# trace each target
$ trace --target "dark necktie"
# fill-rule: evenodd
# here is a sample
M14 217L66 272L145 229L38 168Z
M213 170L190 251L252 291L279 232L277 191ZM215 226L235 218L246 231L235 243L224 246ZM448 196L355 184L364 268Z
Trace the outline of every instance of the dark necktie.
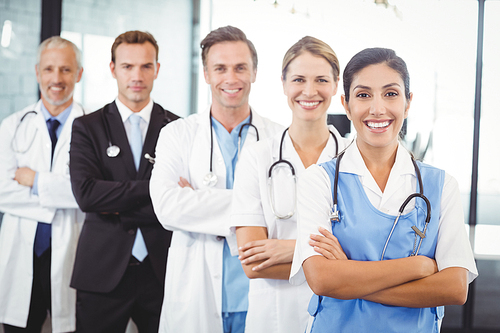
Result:
M51 231L51 224L46 223L38 222L35 238L34 247L35 254L39 257L50 247ZM52 164L52 159L54 154L54 150L57 142L57 136L56 132L60 124L58 120L52 118L47 121L47 125L50 137L52 142L51 159L51 166Z

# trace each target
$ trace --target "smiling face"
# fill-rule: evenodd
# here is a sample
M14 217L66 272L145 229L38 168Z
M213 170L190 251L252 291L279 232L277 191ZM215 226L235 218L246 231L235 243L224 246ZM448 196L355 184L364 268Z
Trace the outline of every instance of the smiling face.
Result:
M348 118L352 121L357 133L357 143L360 150L376 148L381 148L396 149L398 142L398 136L404 120L408 115L412 94L408 101L405 96L405 88L404 83L399 73L385 64L380 62L380 64L370 65L359 71L354 77L350 89L350 95L349 102L346 102L345 96L342 96L342 103L346 111Z
M288 103L293 115L293 121L315 121L320 120L325 122L326 114L331 102L331 98L337 93L338 79L335 80L332 67L323 57L314 55L308 52L304 52L293 60L288 66L286 75L286 79L282 81L284 93L287 97Z
M156 51L153 45L149 41L141 44L137 43L130 44L128 43L122 43L116 48L115 55L115 61L110 63L110 67L113 77L117 80L118 90L118 98L122 103L134 112L138 112L144 108L149 102L154 81L157 77L159 70L160 64L156 62Z
M78 68L75 53L71 47L68 46L63 48L49 48L41 52L39 64L35 67L36 71L37 79L41 93L41 97L44 104L48 111L55 116L65 109L71 104L75 85L81 79L83 68Z
M212 112L216 113L220 110L232 112L246 112L250 109L248 102L251 84L255 82L256 72L253 65L251 53L246 43L241 41L234 42L224 42L215 44L211 46L208 52L204 72L206 83L210 84L212 95Z

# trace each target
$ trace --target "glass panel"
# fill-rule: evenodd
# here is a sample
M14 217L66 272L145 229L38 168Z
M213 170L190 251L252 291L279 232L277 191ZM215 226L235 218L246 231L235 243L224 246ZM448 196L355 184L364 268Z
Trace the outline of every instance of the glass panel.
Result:
M500 41L498 37L498 31L500 31L500 22L498 18L500 14L500 1L485 1L485 17L483 71L480 134L480 142L478 180L478 210L477 223L489 225L476 228L476 251L480 254L493 254L500 257L500 243L496 240L500 239L500 215L496 210L500 205L500 163L500 156L497 143L500 138L497 127L500 120L500 108L498 102L497 82L500 75ZM490 243L488 247L485 243Z
M476 285L476 296L474 304L474 327L500 330L500 321L498 317L500 310L500 289L498 281L500 281L500 215L497 210L500 205L500 156L498 146L500 136L497 127L500 120L500 111L497 99L497 82L500 75L500 41L498 37L498 31L500 31L500 1L485 1L485 8L484 49L483 64L482 95L480 133L480 144L478 172L478 206L477 225L475 229L475 251L478 258L490 259L478 261L479 276Z
M145 0L140 2L129 0L105 0L94 2L71 0L63 0L63 6L62 35L79 45L83 53L83 62L84 72L81 85L75 93L75 99L81 101L84 106L91 110L95 110L114 100L117 94L116 82L112 77L109 67L111 46L115 38L120 34L128 30L141 30L151 32L159 44L159 61L162 65L152 93L153 99L167 109L181 116L187 115L190 111L191 58L192 28L192 1L167 1Z
M500 328L500 322L499 318L500 308L500 284L498 283L500 280L500 261L484 260L478 260L477 263L479 275L475 282L476 292L474 306L473 325L475 328L490 329L496 329L493 331L498 332Z
M23 0L21 1L0 1L0 117L0 121L10 114L23 108L37 101L38 97L38 89L35 71L36 57L37 47L40 42L41 10L41 0Z

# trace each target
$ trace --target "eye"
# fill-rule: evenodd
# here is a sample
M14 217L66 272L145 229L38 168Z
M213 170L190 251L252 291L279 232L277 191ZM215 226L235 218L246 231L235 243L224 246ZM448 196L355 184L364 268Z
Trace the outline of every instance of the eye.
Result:
M399 95L397 92L389 92L385 94L387 95L385 96L391 97L395 97Z
M301 78L296 78L292 80L292 82L296 82L301 83L305 81Z
M323 83L328 83L329 81L325 79L318 79L318 82Z
M368 98L369 96L369 94L367 93L360 93L356 94L356 97L359 98Z
M127 64L126 64L121 67L124 69L130 69L133 67L131 65Z

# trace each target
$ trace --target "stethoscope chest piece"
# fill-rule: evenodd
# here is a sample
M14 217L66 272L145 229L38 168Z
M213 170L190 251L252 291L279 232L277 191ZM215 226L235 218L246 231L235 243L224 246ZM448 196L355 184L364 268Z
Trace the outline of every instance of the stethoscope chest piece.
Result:
M110 145L107 149L106 152L108 157L113 158L119 155L120 151L120 148L118 146L114 145Z
M217 184L218 178L216 174L212 172L210 172L204 177L203 182L204 186L210 187L214 187Z

